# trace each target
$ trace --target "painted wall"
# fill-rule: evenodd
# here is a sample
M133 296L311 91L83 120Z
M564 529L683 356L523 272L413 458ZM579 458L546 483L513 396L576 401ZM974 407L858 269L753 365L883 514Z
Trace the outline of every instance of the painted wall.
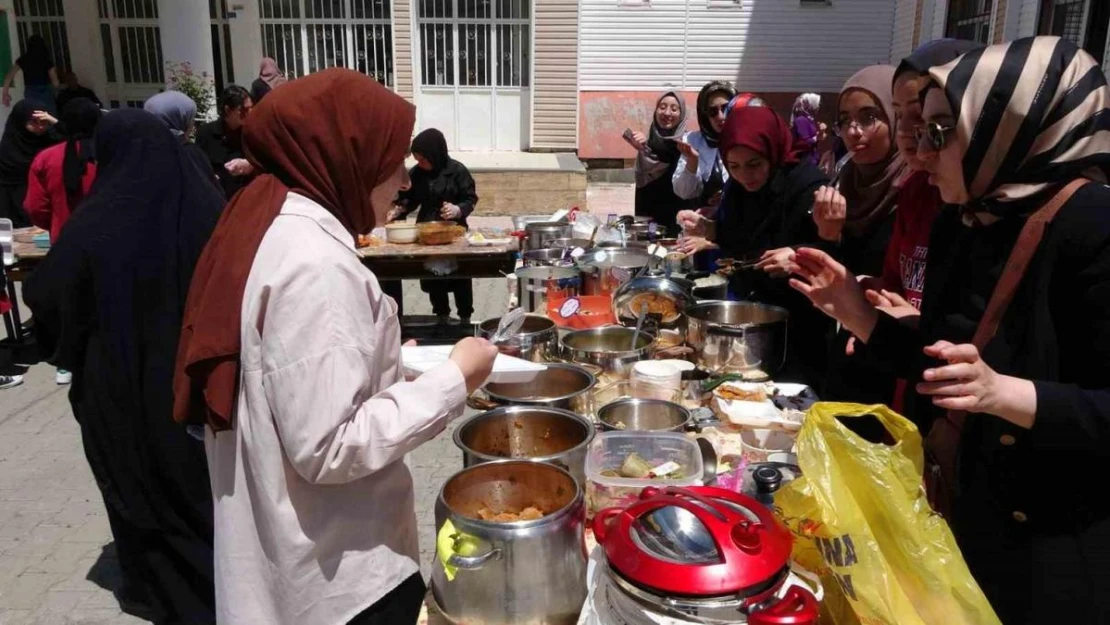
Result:
M656 103L662 92L657 91L582 91L579 96L579 123L578 156L584 159L635 159L635 152L621 137L626 128L645 133L650 124ZM789 92L759 93L768 104L787 119L797 93ZM694 130L698 128L695 110L697 91L683 91L682 95L687 105L687 130ZM831 123L835 114L836 94L824 93L822 97L820 120Z

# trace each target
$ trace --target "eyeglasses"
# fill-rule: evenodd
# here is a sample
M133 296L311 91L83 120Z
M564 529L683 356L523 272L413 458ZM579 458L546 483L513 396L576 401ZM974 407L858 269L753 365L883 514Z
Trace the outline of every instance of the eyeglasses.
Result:
M871 131L879 121L883 121L882 117L876 113L872 112L865 112L856 119L846 118L839 120L834 128L835 133L839 136L843 136L854 126L863 132Z
M955 126L944 126L936 122L927 122L926 124L914 127L914 135L915 139L919 144L923 140L927 139L930 146L934 151L940 151L946 146L948 134L956 128Z

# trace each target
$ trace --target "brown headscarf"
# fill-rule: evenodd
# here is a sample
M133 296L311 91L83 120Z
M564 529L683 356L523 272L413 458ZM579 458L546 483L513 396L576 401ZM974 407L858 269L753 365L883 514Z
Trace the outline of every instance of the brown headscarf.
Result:
M849 90L861 90L867 92L884 111L890 134L890 152L887 158L877 163L863 165L850 160L841 171L839 190L847 202L847 216L844 230L847 235L856 237L865 235L891 214L895 210L899 188L908 171L908 165L898 152L894 136L894 117L892 101L892 89L895 67L888 65L874 65L859 71L846 82L840 92L841 99Z
M415 108L364 74L352 70L333 68L309 75L273 92L252 110L243 129L244 154L264 172L231 199L197 265L185 309L174 380L174 420L207 425L218 431L231 428L240 368L240 318L246 282L261 241L291 190L312 199L333 214L353 236L371 231L375 223L370 190L393 175L403 163L415 121Z
M260 69L259 78L269 85L271 89L287 82L287 79L274 59L269 57L264 57L260 64Z

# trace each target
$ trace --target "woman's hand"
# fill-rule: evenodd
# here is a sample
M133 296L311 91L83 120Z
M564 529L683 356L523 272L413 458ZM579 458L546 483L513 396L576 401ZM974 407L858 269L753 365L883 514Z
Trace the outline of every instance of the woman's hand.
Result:
M822 186L814 193L813 218L818 230L818 234L824 241L839 242L846 217L846 200L834 187Z
M11 105L11 98L9 90L5 87L2 92L2 100L3 106L8 107Z
M816 138L817 144L825 141L828 135L828 129L827 125L823 122L819 122L818 125Z
M856 277L841 264L824 252L810 248L800 248L795 252L794 262L797 266L794 272L798 277L790 280L791 286L808 297L818 309L837 320L850 331L865 342L869 339L876 322L878 313L868 301Z
M717 245L704 237L696 236L685 236L680 238L675 247L675 250L689 255L711 249L716 249Z
M797 267L794 261L795 253L792 248L786 247L766 251L761 257L759 262L756 264L756 268L764 271L773 277L779 278L788 276L793 273Z
M441 218L448 220L455 220L461 217L461 208L453 203L444 202L440 211Z
M999 374L983 361L977 348L971 344L956 345L946 341L941 341L924 348L925 355L945 361L948 365L927 369L923 374L924 382L918 383L916 388L919 393L933 396L932 403L942 409L991 414L1003 418L1019 426L1027 428L1032 427L1036 411L1036 389L1031 381Z
M868 301L879 310L884 312L890 315L896 319L901 319L914 316L920 316L920 311L907 300L899 294L885 289L878 290L866 290L864 294Z
M37 110L32 113L32 120L45 126L53 126L58 123L58 119L46 111Z
M680 210L675 218L677 222L684 234L695 236L704 236L705 229L704 218L698 211L690 210Z
M482 386L491 373L498 349L486 339L473 337L467 337L456 343L450 354L449 358L458 366L465 380L467 392L471 393Z
M680 152L686 159L686 170L690 173L697 173L699 162L698 152L690 144L683 140L676 140L675 143Z
M253 167L247 159L243 158L237 158L225 163L225 169L234 176L245 176L250 175L254 171Z
M631 137L630 144L638 151L643 151L646 146L646 136L641 132L634 131L631 133Z

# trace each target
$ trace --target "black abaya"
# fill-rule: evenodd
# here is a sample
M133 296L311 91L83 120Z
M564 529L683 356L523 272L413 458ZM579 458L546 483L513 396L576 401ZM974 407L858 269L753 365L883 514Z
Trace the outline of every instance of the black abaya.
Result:
M158 623L214 623L211 496L203 445L172 420L172 377L184 305L195 264L218 219L224 201L213 184L204 181L179 142L159 120L145 111L129 109L108 113L96 130L98 175L90 193L27 284L24 298L36 317L41 343L53 353L50 362L75 373L69 397L81 430L86 455L106 505L122 571L123 586L117 594L146 608Z
M33 100L23 99L16 103L9 113L0 142L0 219L5 218L11 219L15 228L31 226L30 221L23 207L30 167L35 156L44 149L58 142L60 138L51 130L40 134L29 131L26 126L36 110L45 110L45 106Z

